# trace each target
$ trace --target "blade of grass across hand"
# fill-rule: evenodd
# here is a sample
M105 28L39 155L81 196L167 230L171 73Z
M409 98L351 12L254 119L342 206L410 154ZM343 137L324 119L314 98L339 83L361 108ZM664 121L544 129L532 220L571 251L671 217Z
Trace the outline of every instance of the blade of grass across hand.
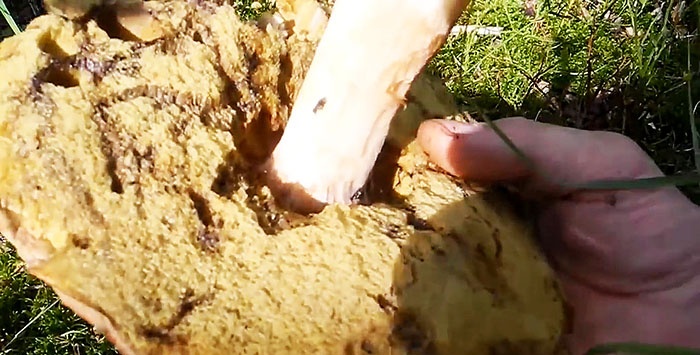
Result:
M687 68L688 72L686 81L687 85L687 92L689 116L693 148L694 154L695 166L698 173L700 173L700 134L697 128L695 115L697 104L693 106L692 91L692 76L691 59L690 50L691 46L690 37L687 40Z
M647 189L653 189L671 185L680 186L696 185L700 183L700 175L693 173L688 174L679 174L675 175L646 178L633 179L607 180L597 180L579 184L566 184L565 186L583 190L624 190Z
M637 355L700 355L700 349L694 349L678 347L632 343L611 343L597 346L589 350L585 355L603 355L614 354Z
M14 20L4 2L4 0L0 0L0 11L2 14L4 18L12 30L14 34L18 34L22 31L20 29Z
M694 185L700 184L700 174L693 173L689 174L655 177L651 178L631 179L609 180L599 180L576 184L571 184L559 181L551 181L555 184L567 188L577 190L623 190L646 189L654 189L673 185L677 186ZM535 163L521 150L510 139L497 125L497 124L484 115L482 116L488 125L531 170L545 179L551 180L549 176L539 169Z

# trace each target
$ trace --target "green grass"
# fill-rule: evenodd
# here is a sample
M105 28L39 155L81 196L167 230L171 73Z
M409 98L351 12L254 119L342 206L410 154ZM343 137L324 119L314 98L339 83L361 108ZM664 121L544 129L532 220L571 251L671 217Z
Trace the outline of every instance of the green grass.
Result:
M4 0L0 0L0 13L2 13L2 16L7 23L11 30L13 34L17 34L21 31L19 27L17 25L15 21L4 2Z
M430 70L444 78L450 90L476 119L495 119L507 116L519 115L542 121L581 128L616 131L630 136L644 148L668 175L700 171L700 150L697 133L693 136L693 125L700 115L700 59L698 32L700 3L680 1L663 2L655 0L540 0L529 14L525 12L523 0L474 0L470 9L459 21L464 24L502 27L501 36L486 36L470 33L452 37L429 66ZM696 202L700 202L700 187L687 185L682 190Z
M572 127L617 131L632 137L649 153L667 174L686 173L700 168L699 137L693 135L693 124L700 115L700 2L647 0L525 0L533 11L524 11L524 0L474 0L469 10L460 20L460 24L502 27L499 37L469 33L452 37L431 63L428 69L445 79L450 90L464 107L477 119L493 119L516 115ZM115 351L89 326L57 302L53 292L36 279L26 274L22 263L8 244L0 239L0 354L109 354ZM270 2L259 1L260 7L252 6L253 0L235 0L239 15L251 20L270 7ZM700 202L700 188L686 187L682 190L696 202ZM0 27L0 33L7 36L27 23Z
M0 354L116 354L110 345L88 325L59 303L53 291L38 280L24 272L24 266L8 243L3 240L0 243Z

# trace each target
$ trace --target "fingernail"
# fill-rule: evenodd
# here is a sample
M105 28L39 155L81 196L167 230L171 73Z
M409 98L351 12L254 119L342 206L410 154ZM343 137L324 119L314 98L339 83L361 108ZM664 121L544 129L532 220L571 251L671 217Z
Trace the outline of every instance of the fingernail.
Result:
M423 150L427 154L431 161L447 171L451 171L449 152L457 134L449 129L451 128L445 125L443 120L430 120L423 122L418 131L417 139Z
M443 129L447 131L446 133L457 134L467 134L475 132L481 129L481 125L450 120L442 119L436 119L438 120L433 120L436 125L440 125Z
M468 134L475 132L480 129L479 124L472 124L444 119L431 119L423 122L418 131L417 137L420 143L430 151L437 148L444 149L456 139L459 139L461 135Z

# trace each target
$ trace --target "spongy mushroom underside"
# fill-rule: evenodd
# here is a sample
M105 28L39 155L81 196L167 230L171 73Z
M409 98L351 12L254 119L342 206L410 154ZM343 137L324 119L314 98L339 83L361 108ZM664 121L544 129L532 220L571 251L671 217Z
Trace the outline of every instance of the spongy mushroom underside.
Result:
M288 31L276 26L263 27L239 19L232 5L174 0L148 4L165 29L163 38L147 43L117 37L107 21L68 21L51 14L35 19L23 33L0 43L0 230L13 244L31 272L55 289L65 304L98 328L125 354L513 354L551 354L557 351L567 318L556 280L532 239L532 229L499 196L470 190L467 186L432 168L412 138L421 119L454 115L457 109L440 82L424 74L415 81L405 108L398 115L366 192L366 204L351 206L332 205L310 217L278 209L254 167L269 154L284 127L293 99L312 57L318 34ZM291 2L287 9L300 9L311 0Z

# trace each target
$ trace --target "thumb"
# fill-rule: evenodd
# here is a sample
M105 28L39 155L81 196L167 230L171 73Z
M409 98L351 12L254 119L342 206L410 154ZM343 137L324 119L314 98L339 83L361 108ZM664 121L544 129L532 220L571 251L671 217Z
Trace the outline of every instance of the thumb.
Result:
M428 120L420 126L417 139L431 160L450 173L468 180L484 182L526 182L529 187L545 193L561 192L553 182L576 184L601 179L626 179L663 175L647 154L631 139L616 133L597 131L588 131L535 122L524 118L515 117L498 120L494 122L526 156L532 160L543 176L536 175L528 166L488 125L467 123L449 120Z

